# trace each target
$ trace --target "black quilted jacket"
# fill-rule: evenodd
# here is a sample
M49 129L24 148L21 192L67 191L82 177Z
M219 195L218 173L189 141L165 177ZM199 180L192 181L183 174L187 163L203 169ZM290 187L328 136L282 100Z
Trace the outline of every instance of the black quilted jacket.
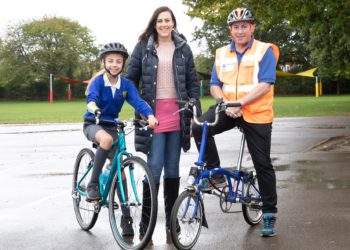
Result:
M156 50L154 46L154 36L151 34L146 46L140 42L136 45L132 53L126 74L126 78L130 79L140 91L141 96L151 107L155 114L156 93L157 71L158 59ZM199 91L197 83L197 78L194 64L192 51L183 36L174 31L172 33L173 40L175 44L175 49L173 59L173 69L176 91L179 100L189 100L190 98L194 98L198 100L199 95ZM146 131L135 131L135 149L146 154L149 152L153 133L153 130L148 130ZM181 115L182 147L185 152L190 149L190 127L192 115L190 112L182 112ZM200 107L199 101L197 107ZM137 113L136 117L140 117Z

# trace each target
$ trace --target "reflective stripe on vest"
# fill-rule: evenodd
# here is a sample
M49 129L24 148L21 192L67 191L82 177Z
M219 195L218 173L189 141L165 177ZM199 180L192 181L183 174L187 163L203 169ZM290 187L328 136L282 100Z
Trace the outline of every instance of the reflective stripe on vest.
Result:
M240 92L249 92L257 85L240 85L242 86L237 86L237 91ZM228 85L224 84L222 88L222 89L224 92L228 92L235 93L236 91L236 86L230 85Z
M223 84L222 89L226 98L231 101L234 101L241 98L254 89L259 83L258 79L259 69L259 64L269 47L271 47L275 56L277 61L279 56L279 52L277 46L270 44L261 42L255 39L251 48L248 48L242 58L240 65L238 67L238 62L236 52L230 52L230 45L221 48L217 50L215 63L218 77ZM271 88L269 92L257 100L243 107L243 117L247 122L256 123L269 123L273 121L273 112L272 108L273 98L273 88Z

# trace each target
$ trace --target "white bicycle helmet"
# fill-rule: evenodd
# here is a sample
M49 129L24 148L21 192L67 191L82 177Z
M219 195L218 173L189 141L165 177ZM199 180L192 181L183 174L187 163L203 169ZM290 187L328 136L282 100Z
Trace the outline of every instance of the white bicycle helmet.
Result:
M246 8L238 8L234 10L228 15L227 22L227 24L230 25L233 23L241 21L247 21L254 22L255 19L254 18L251 12L251 11Z

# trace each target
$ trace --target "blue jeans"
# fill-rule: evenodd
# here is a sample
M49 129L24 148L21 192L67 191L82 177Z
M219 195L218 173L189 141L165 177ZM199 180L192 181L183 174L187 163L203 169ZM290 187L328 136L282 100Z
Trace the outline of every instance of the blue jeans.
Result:
M172 132L154 133L153 136L150 153L147 156L147 162L151 170L155 180L156 184L160 184L160 176L164 167L164 179L172 179L179 178L179 164L181 149L181 131L175 131L177 132Z

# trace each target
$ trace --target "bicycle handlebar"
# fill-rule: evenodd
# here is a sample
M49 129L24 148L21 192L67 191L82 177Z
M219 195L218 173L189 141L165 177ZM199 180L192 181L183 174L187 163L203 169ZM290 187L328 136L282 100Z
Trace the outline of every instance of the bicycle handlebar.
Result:
M97 124L102 124L106 125L119 126L123 127L127 126L128 121L120 121L117 119L113 120L109 120L99 119L98 117L92 118L87 117L83 119L86 121L89 121L94 123ZM147 121L140 119L132 118L130 121L135 128L137 128L141 130L147 130L147 126L149 125L148 121Z
M179 100L175 101L179 104L182 105L184 105L192 103L192 101L191 98L189 101Z
M131 121L134 126L141 129L147 129L147 128L149 124L149 122L141 119L132 118Z
M92 122L98 125L98 124L109 125L117 126L120 125L121 121L120 123L117 119L115 120L106 120L100 119L96 116L95 118L90 118L88 117L84 118L84 121L87 121Z
M218 122L219 116L219 112L224 111L229 107L241 107L241 103L237 102L224 102L222 98L216 100L215 116L215 120L211 123L204 121L205 122L201 122L198 120L197 113L197 109L195 104L196 100L191 98L189 101L179 100L177 100L177 103L185 106L176 112L180 112L186 110L192 111L193 109L193 116L194 122L198 125L203 126L204 123L207 122L208 125L209 126L215 126Z

